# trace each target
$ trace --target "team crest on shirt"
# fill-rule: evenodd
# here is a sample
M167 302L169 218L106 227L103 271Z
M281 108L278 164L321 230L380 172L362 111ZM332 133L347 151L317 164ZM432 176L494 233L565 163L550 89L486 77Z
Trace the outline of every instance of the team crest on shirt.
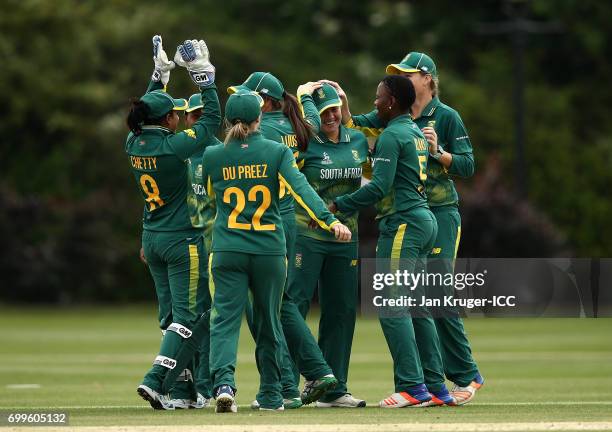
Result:
M295 260L295 267L297 268L301 268L302 266L302 254L300 253L296 253Z
M435 120L431 120L427 122L427 127L435 128L436 121Z
M360 162L361 159L360 158L359 152L356 150L352 150L352 154L354 158L354 159L356 162Z
M185 134L191 138L194 139L196 138L196 134L194 130L192 129L187 129L183 131L185 132Z
M329 155L327 152L323 152L323 157L321 161L322 164L327 165L332 164L333 162L329 156Z
M195 176L201 178L202 176L202 164L198 164L195 172Z

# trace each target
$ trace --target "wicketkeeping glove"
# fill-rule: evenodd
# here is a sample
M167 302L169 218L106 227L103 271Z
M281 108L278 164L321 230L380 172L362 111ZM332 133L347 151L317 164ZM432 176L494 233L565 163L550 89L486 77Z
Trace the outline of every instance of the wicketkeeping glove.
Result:
M165 87L169 80L171 70L175 67L175 63L169 60L162 44L162 37L159 35L155 35L152 40L153 44L153 59L155 67L151 79L153 81L161 82Z
M183 44L178 46L174 59L177 64L187 69L193 82L200 87L207 86L215 82L215 67L210 63L209 56L209 52L206 43L202 40L186 40Z

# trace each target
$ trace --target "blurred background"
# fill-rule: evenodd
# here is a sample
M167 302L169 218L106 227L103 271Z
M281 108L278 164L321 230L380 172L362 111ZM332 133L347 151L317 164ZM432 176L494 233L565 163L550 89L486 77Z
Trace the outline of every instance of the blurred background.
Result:
M151 36L161 33L169 56L185 38L205 38L210 49L222 104L227 85L240 83L254 70L272 71L292 93L303 82L324 78L339 81L348 93L354 114L371 110L376 86L389 63L398 62L408 51L425 51L437 62L442 100L459 111L470 133L476 160L476 174L472 179L458 180L463 227L459 257L612 257L612 86L608 83L612 72L612 3L592 0L384 1L299 0L287 1L133 1L7 0L0 15L1 94L3 100L0 119L0 191L0 300L4 302L60 303L155 301L152 279L139 260L142 200L131 176L123 148L129 97L143 95L153 68ZM372 257L376 234L372 212L364 212L361 225L361 256ZM168 90L175 97L188 97L195 90L184 69L173 70Z

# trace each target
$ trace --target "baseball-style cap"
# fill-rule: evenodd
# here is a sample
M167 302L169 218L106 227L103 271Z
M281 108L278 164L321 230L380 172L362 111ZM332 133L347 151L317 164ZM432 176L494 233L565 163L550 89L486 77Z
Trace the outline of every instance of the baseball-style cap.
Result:
M230 123L234 123L237 119L245 123L250 123L258 119L261 113L261 107L263 106L264 102L260 95L254 91L240 90L231 95L226 102L225 111L225 117Z
M342 106L342 102L335 88L330 85L325 83L322 87L314 91L312 95L314 103L319 113L320 114L327 109L331 107L337 107Z
M203 108L203 105L201 97L201 93L196 93L192 95L191 95L188 101L188 106L186 110L186 112L191 112L197 109Z
M283 100L284 88L281 82L275 76L268 72L254 72L247 78L243 84L228 87L227 93L232 94L240 90L248 90L257 92L277 100Z
M398 74L398 72L420 72L432 75L433 77L437 77L437 70L434 62L428 55L418 52L410 52L397 64L391 64L386 67L386 74Z
M161 90L156 90L147 93L139 99L149 107L151 118L157 119L162 117L172 110L185 110L188 105L187 101L184 99L174 99L167 93Z

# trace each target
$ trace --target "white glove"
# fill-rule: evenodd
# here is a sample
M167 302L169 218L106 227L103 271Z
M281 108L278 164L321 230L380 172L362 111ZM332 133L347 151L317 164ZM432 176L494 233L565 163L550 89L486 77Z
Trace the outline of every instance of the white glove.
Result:
M180 66L185 67L188 71L193 82L198 86L203 87L214 83L215 75L215 67L210 63L209 56L209 52L206 43L202 40L186 40L183 44L178 46L173 60Z
M153 81L160 81L165 87L169 80L171 70L175 67L175 63L173 61L169 61L166 53L163 47L161 35L156 35L152 38L153 46L153 59L155 67L151 79Z

